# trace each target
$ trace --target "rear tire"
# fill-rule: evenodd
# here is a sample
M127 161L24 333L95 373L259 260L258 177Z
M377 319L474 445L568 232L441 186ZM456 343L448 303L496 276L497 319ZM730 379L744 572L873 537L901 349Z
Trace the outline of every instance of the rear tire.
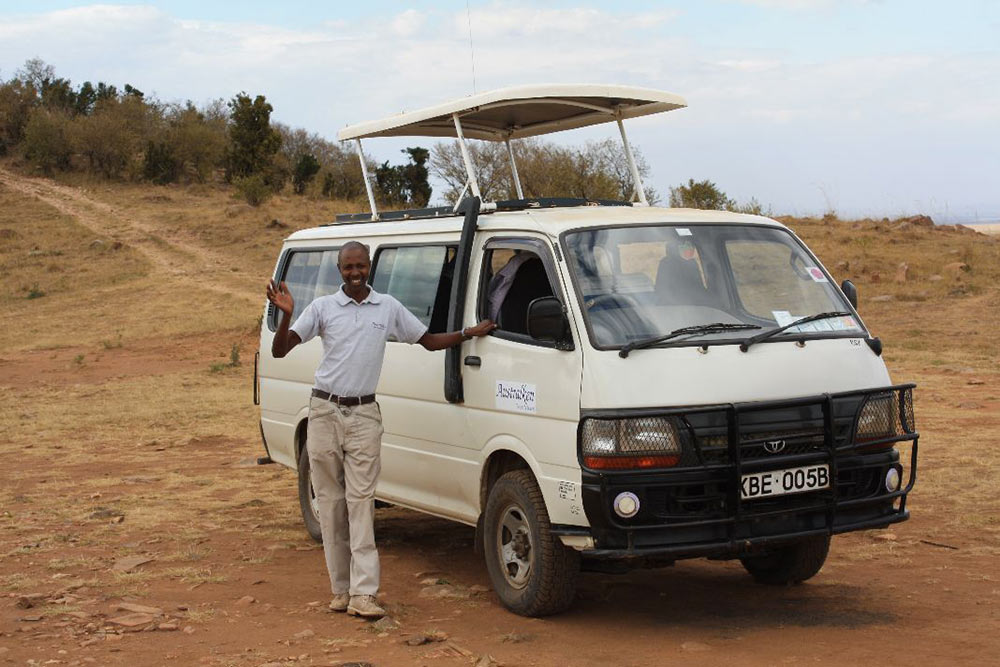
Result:
M748 573L759 583L770 585L785 585L796 584L809 579L818 573L824 564L829 551L830 536L818 536L800 540L770 549L762 554L740 557L741 563Z
M304 442L299 453L298 468L298 492L301 512L307 532L317 542L322 542L322 537L318 512L318 508L311 484L310 465L306 443Z
M553 534L541 492L530 470L513 470L501 476L491 489L485 510L483 542L487 569L493 586L505 608L524 616L542 616L560 612L572 605L580 569L580 553L567 547Z

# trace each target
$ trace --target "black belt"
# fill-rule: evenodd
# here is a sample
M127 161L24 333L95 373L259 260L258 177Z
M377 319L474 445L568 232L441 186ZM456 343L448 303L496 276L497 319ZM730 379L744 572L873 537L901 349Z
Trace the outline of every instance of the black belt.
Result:
M312 396L335 403L339 405L350 406L356 406L371 403L376 400L375 394L371 394L363 396L350 396L346 397L333 394L314 388L312 390Z

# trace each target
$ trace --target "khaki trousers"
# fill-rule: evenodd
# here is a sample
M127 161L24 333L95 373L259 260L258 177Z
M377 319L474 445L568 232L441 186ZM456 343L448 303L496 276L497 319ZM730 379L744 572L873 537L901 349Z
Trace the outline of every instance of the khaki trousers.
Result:
M348 408L314 397L310 401L307 437L307 447L313 488L317 501L326 562L333 594L375 595L379 589L380 567L374 536L374 495L380 467L381 438L383 433L380 410L376 402Z

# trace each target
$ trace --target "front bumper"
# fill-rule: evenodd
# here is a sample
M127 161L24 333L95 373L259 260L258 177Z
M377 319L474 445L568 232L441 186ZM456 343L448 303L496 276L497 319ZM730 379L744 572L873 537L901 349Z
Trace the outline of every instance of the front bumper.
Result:
M870 390L792 400L668 410L616 411L615 417L669 415L683 424L684 455L678 467L647 471L599 471L583 469L582 503L591 528L552 526L555 534L592 537L595 547L582 552L585 557L604 559L654 558L668 560L703 556L725 558L751 553L771 545L817 535L827 535L887 526L907 519L906 499L916 480L918 434L911 426L894 436L856 446L855 429L862 406L869 397L890 392L912 419L911 384ZM828 489L753 500L741 499L740 482L744 474L817 464L827 464L832 482ZM613 513L612 501L621 491L637 495L641 509L636 516L626 520ZM787 454L768 455L760 445L778 434L788 443ZM891 468L906 475L905 483L897 491L887 492L883 481ZM609 412L597 411L583 415L609 418ZM726 443L713 449L702 444L713 440Z

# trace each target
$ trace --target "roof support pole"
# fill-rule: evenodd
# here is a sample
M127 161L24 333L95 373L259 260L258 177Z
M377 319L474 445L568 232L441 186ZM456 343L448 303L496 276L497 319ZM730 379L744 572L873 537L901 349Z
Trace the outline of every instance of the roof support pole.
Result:
M643 205L648 206L648 202L644 191L644 187L641 179L633 153L626 134L620 113L617 113L616 119L621 135L626 156L632 174L635 191L639 201Z
M516 165L516 163L509 136L505 140L505 144L507 149L512 172L512 176L515 186L517 197L519 199L524 199L522 190Z
M473 196L481 200L481 196L479 186L461 126L459 115L456 113L452 115L459 143L467 173L471 187Z
M362 172L368 196L373 221L377 221L379 217L377 210L370 179L367 168L364 154L362 148L361 139L356 139L356 146L361 165Z

